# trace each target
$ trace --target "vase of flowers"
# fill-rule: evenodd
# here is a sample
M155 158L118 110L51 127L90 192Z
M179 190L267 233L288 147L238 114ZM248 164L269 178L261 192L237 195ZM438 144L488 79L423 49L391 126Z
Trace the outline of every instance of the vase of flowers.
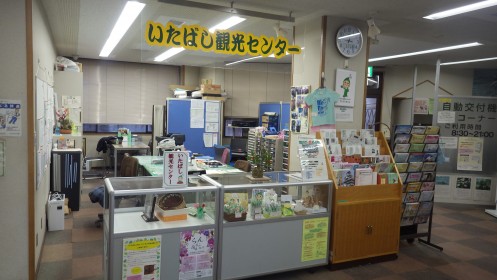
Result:
M72 126L73 124L69 117L69 112L67 108L61 108L56 112L57 120L61 135L62 134L71 134L72 130Z

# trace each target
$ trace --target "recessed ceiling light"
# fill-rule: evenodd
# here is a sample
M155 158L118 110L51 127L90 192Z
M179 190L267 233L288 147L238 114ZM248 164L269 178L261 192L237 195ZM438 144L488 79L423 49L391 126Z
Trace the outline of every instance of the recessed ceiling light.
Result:
M225 30L238 24L246 20L247 19L243 18L237 16L233 16L216 25L210 28L209 29L210 34L211 33L215 32L215 30Z
M395 55L376 58L369 59L368 61L371 62L398 58L412 56L431 53L439 52L458 49L470 47L479 46L483 44L477 42L473 42L473 43L464 44L451 46L447 47L433 49L416 52L407 53Z
M497 0L488 0L486 1L478 2L476 3L448 10L422 17L426 19L435 20L460 14L469 12L497 5Z
M467 63L480 62L484 61L497 60L497 57L493 57L489 58L486 58L470 60L460 61L450 62L442 63L439 65L449 65L460 64Z
M159 62L161 62L181 52L185 50L184 48L172 48L168 50L159 55L160 56L155 57L154 61Z
M134 1L128 1L125 6L112 30L110 35L107 40L100 53L99 56L104 57L108 57L115 47L119 42L132 24L141 12L145 6L145 4Z

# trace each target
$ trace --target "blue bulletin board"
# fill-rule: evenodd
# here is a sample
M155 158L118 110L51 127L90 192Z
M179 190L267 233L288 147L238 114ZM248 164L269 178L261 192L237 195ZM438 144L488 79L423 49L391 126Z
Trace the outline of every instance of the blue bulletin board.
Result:
M214 147L206 147L204 144L204 133L214 134L217 135L217 144L221 143L223 105L221 101L199 100L204 103L203 116L203 128L191 128L191 113L192 99L175 99L171 98L166 100L167 110L167 133L180 133L185 134L185 141L184 145L187 150L197 153L214 157ZM206 132L206 115L207 105L217 107L218 111L217 132Z
M274 112L278 114L279 120L278 119L279 125L278 130L281 130L289 127L290 113L290 103L286 102L264 102L259 104L259 126L262 126L262 115L266 112Z

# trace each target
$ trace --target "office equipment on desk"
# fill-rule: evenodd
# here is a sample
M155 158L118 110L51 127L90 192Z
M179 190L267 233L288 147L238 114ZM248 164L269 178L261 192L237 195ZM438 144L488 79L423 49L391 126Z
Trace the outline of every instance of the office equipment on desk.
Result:
M288 125L290 118L290 102L261 102L259 105L259 126L264 126L263 121L263 117L264 113L269 112L273 112L278 115L278 118L275 125L270 125L273 126L275 131L277 132L289 127ZM268 130L269 128L271 126L268 126Z
M51 174L51 183L50 190L54 192L59 192L65 195L65 197L69 200L68 207L73 211L79 211L80 205L81 174L82 158L82 149L77 148L77 149L52 149Z
M242 160L246 160L247 158L247 149L248 139L244 138L232 138L230 142L231 160L231 161Z

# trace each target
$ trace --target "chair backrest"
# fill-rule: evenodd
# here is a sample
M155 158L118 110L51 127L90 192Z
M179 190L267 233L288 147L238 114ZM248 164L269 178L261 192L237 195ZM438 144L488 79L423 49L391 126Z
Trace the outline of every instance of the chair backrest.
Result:
M229 148L225 148L223 151L220 162L225 163L223 164L228 164L230 162L231 158L230 154L230 150Z
M241 170L246 172L250 172L251 168L251 165L249 161L243 160L237 160L234 165L234 167Z
M224 151L226 148L225 146L217 144L216 144L213 146L214 150L214 159L220 161L222 161L222 158Z
M126 153L123 158L122 163L121 161L120 176L123 177L134 177L138 175L138 159L134 157L130 156Z

